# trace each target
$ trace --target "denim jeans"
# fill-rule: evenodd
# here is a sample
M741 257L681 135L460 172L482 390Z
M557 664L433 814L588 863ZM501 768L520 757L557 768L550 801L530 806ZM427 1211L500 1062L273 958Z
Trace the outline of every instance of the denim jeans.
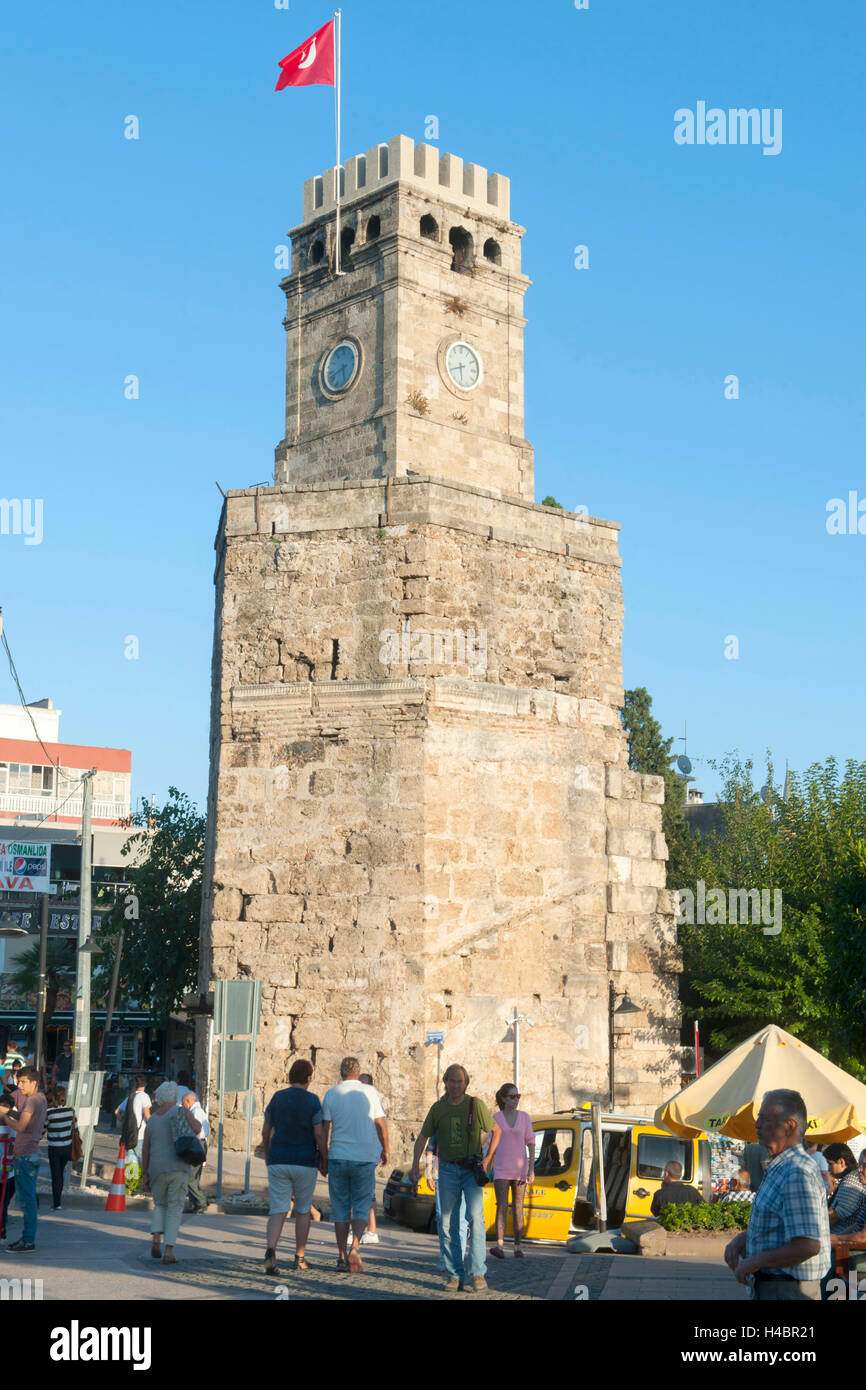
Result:
M466 1250L468 1229L465 1200L462 1195L458 1209L459 1219L456 1223L453 1212L451 1221L450 1240L452 1260L456 1267L463 1269L463 1257ZM437 1178L435 1188L435 1208L442 1266L445 1266L445 1247L449 1237L446 1233L441 1207L441 1185Z
M334 1222L347 1223L353 1220L366 1222L375 1197L375 1163L336 1159L328 1162L328 1179L332 1218Z
M24 1222L21 1238L28 1244L35 1244L37 1224L36 1182L39 1166L39 1156L14 1158L13 1163L17 1198L23 1214Z
M438 1181L441 1221L446 1231L452 1232L452 1241L446 1241L442 1254L449 1277L465 1278L484 1277L487 1271L486 1258L486 1240L483 1210L483 1191L478 1185L471 1170L440 1159ZM453 1230L461 1205L461 1199L465 1199L466 1212L471 1228L468 1261L461 1257L458 1263L453 1252Z

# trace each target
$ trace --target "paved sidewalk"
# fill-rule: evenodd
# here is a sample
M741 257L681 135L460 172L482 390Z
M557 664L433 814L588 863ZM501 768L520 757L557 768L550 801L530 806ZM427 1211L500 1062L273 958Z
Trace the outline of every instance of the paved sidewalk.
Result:
M380 1245L363 1247L364 1275L338 1274L333 1227L325 1222L313 1226L308 1244L309 1273L293 1272L294 1226L287 1222L279 1254L283 1273L277 1278L263 1274L265 1216L243 1212L184 1218L176 1251L180 1264L168 1268L150 1257L149 1213L142 1204L118 1214L80 1207L41 1213L35 1253L18 1256L0 1246L0 1278L42 1279L45 1301L70 1299L130 1301L200 1300L403 1301L480 1298L489 1301L739 1301L748 1296L720 1262L697 1259L650 1259L638 1256L566 1254L560 1246L528 1245L525 1260L488 1261L489 1292L482 1295L444 1293L445 1275L437 1269L438 1239L380 1221ZM9 1224L9 1240L17 1239L21 1219L13 1203Z
M682 1302L749 1302L749 1292L746 1286L738 1284L721 1257L717 1261L696 1257L671 1258L667 1256L654 1258L635 1255L575 1256L580 1265L572 1283L587 1286L589 1301L621 1301L636 1302L660 1300Z
M279 1252L284 1274L277 1278L263 1274L265 1217L245 1214L185 1217L176 1249L179 1265L168 1267L150 1257L149 1213L140 1208L117 1214L78 1209L40 1215L36 1252L18 1256L0 1246L0 1278L42 1279L44 1299L135 1300L408 1300L479 1297L489 1300L543 1300L558 1281L561 1288L569 1279L576 1260L556 1247L539 1247L524 1260L490 1261L489 1291L484 1295L444 1294L445 1275L437 1269L438 1239L381 1223L379 1246L363 1247L364 1275L338 1274L333 1228L328 1222L313 1226L306 1252L312 1268L307 1274L293 1272L294 1226L288 1222ZM21 1221L14 1209L10 1213L9 1238L16 1239Z

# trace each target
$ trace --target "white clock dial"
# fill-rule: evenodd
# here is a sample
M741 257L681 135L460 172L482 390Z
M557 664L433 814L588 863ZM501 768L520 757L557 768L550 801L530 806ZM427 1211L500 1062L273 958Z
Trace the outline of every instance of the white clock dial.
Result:
M348 388L357 373L359 358L358 351L354 344L348 341L343 341L330 351L324 363L323 372L324 383L330 391L339 392Z
M467 342L459 341L449 347L446 356L446 369L453 384L461 390L471 391L481 382L482 366L480 356Z

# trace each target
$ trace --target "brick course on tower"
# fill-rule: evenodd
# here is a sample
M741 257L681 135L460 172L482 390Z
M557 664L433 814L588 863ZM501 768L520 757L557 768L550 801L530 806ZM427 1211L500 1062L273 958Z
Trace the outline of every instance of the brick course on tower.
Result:
M522 1105L540 1112L608 1094L608 982L642 1008L629 1032L617 1035L617 1105L650 1110L678 1081L677 949L661 822L663 781L630 773L620 719L622 602L616 524L534 504L533 453L523 434L523 229L509 221L509 180L400 136L346 163L341 230L344 275L335 275L335 171L304 185L304 223L292 232L292 272L285 280L287 351L286 436L276 450L275 485L228 493L218 533L208 842L202 927L202 989L214 978L252 975L265 981L256 1074L258 1114L297 1056L314 1060L319 1090L334 1082L338 1059L351 1052L374 1074L402 1152L436 1094L435 1049L424 1046L426 1030L444 1030L443 1062L464 1061L476 1092L488 1098L512 1073L505 1019L515 1007L534 1021L522 1037ZM246 1124L229 1100L228 1143L242 1145Z

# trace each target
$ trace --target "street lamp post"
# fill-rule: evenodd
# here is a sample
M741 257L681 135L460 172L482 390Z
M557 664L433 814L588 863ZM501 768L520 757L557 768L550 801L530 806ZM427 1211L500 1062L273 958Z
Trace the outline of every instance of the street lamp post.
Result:
M85 950L91 930L92 906L92 846L91 827L92 785L95 769L83 773L82 829L77 968L75 1011L75 1070L86 1073L90 1068L90 1017L91 951Z
M609 1035L609 1112L613 1115L615 1107L615 1053L614 1046L615 1018L640 1013L640 1008L632 1003L627 993L623 995L620 1003L616 1007L616 992L612 978L609 983L609 1004L608 1013Z
M513 1029L513 1062L514 1084L519 1091L520 1049L520 1024L525 1023L530 1028L535 1026L533 1021L524 1014L519 1014L515 1008L514 1016L506 1021L506 1025Z
M40 900L39 972L38 976L36 1026L35 1065L41 1077L44 1058L44 1028L47 982L47 953L49 914L49 898L47 894L42 894Z

